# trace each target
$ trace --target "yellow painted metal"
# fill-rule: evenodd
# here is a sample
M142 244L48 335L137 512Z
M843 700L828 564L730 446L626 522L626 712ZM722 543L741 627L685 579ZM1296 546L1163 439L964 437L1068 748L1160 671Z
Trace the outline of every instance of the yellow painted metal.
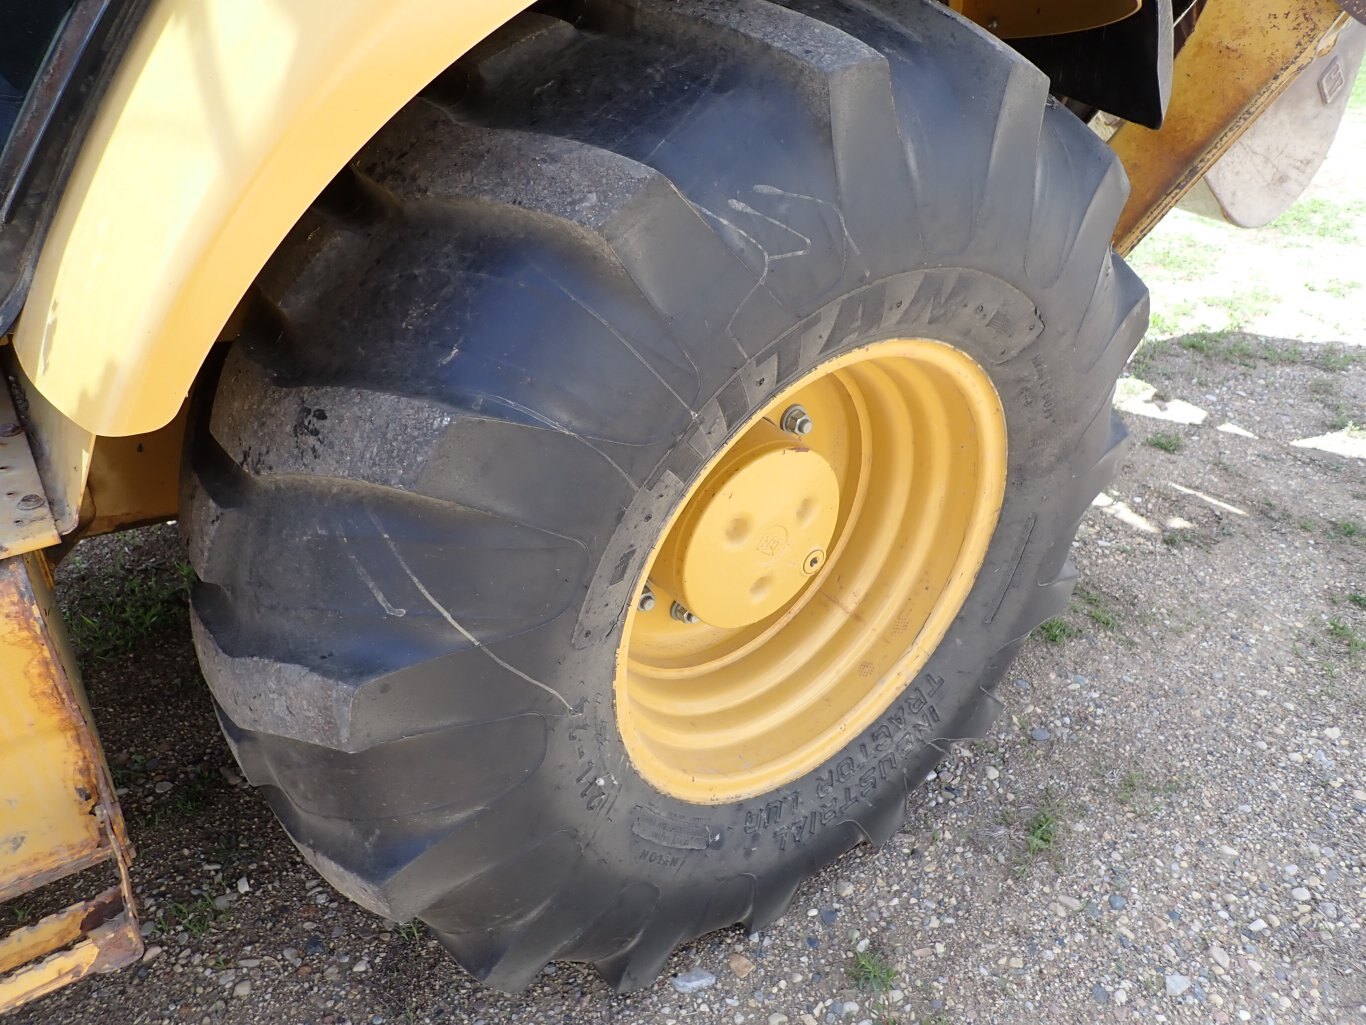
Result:
M172 420L214 339L261 266L311 200L365 141L430 80L483 37L530 4L530 0L390 0L384 4L365 0L154 0L100 107L57 212L14 338L25 372L58 410L94 435L131 435L155 430Z
M21 554L51 545L59 540L56 522L44 491L44 486L32 453L26 431L17 414L8 387L0 381L0 558Z
M1025 38L1062 34L1102 27L1133 15L1141 8L1142 0L948 0L952 8L1002 38Z
M169 424L155 432L127 437L99 438L95 447L88 480L87 507L77 531L79 537L89 537L175 518L178 512L181 462L187 423L188 402Z
M39 998L89 975L119 970L136 961L142 953L143 947L136 921L121 910L112 921L100 925L87 927L94 909L83 903L61 913L68 921L39 924L35 935L28 937L34 950L44 948L54 953L7 975L0 975L0 1013ZM73 944L68 937L68 924L80 925L82 938Z
M91 900L84 901L45 917L32 925L18 929L8 935L0 938L0 976L39 958L52 951L63 948L81 939L90 928L89 920L111 917L122 909L121 896L119 887L112 887Z
M0 560L0 902L105 862L113 862L121 880L116 891L79 904L0 940L0 1012L93 971L116 968L135 959L142 949L128 873L132 853L54 600L51 577L41 552Z
M1176 58L1171 103L1162 128L1158 132L1127 122L1109 140L1128 172L1132 191L1115 233L1115 247L1126 254L1167 214L1258 116L1315 57L1326 37L1333 37L1349 17L1331 0L1209 0L1193 33Z
M710 462L668 521L645 569L656 598L652 611L628 610L615 683L617 721L631 759L642 776L662 792L702 805L759 795L800 777L837 753L891 704L938 646L974 583L995 529L1005 487L1007 443L1004 413L988 374L960 350L930 340L898 339L863 347L826 363L776 397ZM808 498L837 505L823 563L772 613L737 626L683 622L671 615L671 575L655 573L661 556L685 547L687 565L742 593L730 604L712 597L720 608L744 607L757 570L770 567L767 557L734 547L729 529L734 519L746 519L743 544L764 547L770 523L789 531L804 518L799 506ZM821 482L821 472L802 472L798 487L773 481L767 507L744 486L734 507L724 497L727 486L744 472L754 432L767 444L785 408L803 405L816 426L795 445L785 439L776 458L819 459L834 472L836 487ZM818 535L792 535L784 559L796 555ZM720 529L698 530L691 524L710 515L721 503Z
M773 614L790 601L826 560L826 551L835 528L839 506L839 480L825 456L801 443L770 420L760 420L731 447L719 465L709 474L669 534L668 541L653 563L652 580L708 625L726 628L745 627Z
M43 574L40 555L0 562L0 839L0 900L63 876L73 864L83 868L108 856L94 811L99 799L98 767L82 739L83 716L68 695L61 666L51 657L51 639L29 579L34 573Z
M14 357L12 348L0 349L0 367L25 410L24 418L29 428L29 441L58 534L67 534L77 526L82 498L95 446L95 435L64 415L36 389Z

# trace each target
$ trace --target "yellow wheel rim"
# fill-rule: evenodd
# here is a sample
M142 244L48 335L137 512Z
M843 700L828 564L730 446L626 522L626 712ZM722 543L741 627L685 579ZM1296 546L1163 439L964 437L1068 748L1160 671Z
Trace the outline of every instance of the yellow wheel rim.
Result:
M646 564L648 590L628 614L617 662L615 697L619 729L637 771L662 792L696 804L722 803L766 793L817 768L877 719L920 671L957 616L980 570L999 516L1007 467L1005 419L997 393L982 367L951 346L923 339L896 339L857 349L821 365L770 402L709 462L671 516Z

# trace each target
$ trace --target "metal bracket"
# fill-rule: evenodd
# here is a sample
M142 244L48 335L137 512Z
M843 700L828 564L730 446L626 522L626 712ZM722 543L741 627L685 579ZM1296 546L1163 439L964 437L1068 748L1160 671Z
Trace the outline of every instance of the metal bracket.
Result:
M57 543L60 537L23 425L18 416L8 388L0 384L0 559L19 555Z
M135 961L143 949L129 871L133 853L55 603L50 574L41 552L0 560L0 779L4 779L4 800L0 802L0 902L110 861L118 872L118 885L0 938L0 1014L89 974L117 969Z
M1162 129L1156 133L1132 124L1124 124L1109 141L1129 175L1132 190L1115 234L1115 249L1126 255L1187 192L1315 58L1327 39L1348 22L1335 0L1305 0L1287 8L1277 0L1211 0L1201 13L1197 28L1176 58L1175 78L1181 85L1174 93Z

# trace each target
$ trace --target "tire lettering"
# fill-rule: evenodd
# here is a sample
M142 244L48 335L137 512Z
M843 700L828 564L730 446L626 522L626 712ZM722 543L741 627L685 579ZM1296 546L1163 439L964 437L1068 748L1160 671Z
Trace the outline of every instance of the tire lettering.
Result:
M832 821L843 820L856 805L868 802L882 783L904 772L917 754L937 736L943 720L934 702L945 686L944 677L925 673L851 754L840 759L816 779L815 792L820 804L793 818L799 808L799 795L795 792L770 801L763 808L746 814L745 832L754 835L767 830L780 851L808 842Z

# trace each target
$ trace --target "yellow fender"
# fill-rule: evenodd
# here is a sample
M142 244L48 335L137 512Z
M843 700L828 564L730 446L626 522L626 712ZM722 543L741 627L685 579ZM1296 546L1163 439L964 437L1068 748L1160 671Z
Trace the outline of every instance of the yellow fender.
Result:
M60 412L94 435L119 436L154 431L174 418L212 344L250 283L293 223L338 170L393 114L454 60L526 7L532 0L320 0L154 0L104 99L58 209L13 340L22 366L34 385Z

